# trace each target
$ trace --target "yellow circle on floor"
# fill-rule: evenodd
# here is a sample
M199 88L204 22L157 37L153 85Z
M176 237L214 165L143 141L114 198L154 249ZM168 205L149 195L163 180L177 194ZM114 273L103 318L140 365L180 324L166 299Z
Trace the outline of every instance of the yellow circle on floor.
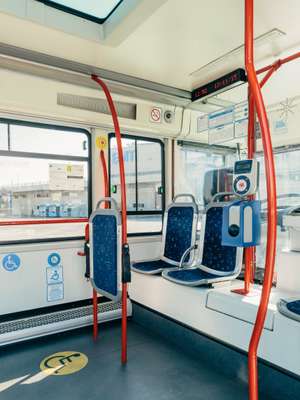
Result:
M84 368L88 363L88 357L84 354L79 352L73 351L63 351L50 355L41 361L40 365L40 369L47 374L56 376L63 375L67 375L75 373Z

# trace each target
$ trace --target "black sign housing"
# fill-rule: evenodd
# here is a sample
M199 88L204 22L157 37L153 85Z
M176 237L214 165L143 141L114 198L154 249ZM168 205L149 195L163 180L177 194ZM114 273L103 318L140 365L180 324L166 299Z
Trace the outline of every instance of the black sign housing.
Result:
M200 99L208 96L214 93L228 89L232 86L235 86L240 83L240 84L247 81L245 70L241 68L233 71L207 84L193 90L192 93L192 100L193 102Z

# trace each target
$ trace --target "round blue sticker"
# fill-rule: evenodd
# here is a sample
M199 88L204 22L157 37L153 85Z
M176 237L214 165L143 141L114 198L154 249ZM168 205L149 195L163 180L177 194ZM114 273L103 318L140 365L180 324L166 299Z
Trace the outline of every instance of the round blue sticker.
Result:
M20 267L21 263L20 257L18 255L11 253L9 254L8 254L3 258L2 265L5 270L11 272L15 271Z
M51 253L48 257L48 264L51 266L56 266L60 264L61 258L59 254L57 253Z

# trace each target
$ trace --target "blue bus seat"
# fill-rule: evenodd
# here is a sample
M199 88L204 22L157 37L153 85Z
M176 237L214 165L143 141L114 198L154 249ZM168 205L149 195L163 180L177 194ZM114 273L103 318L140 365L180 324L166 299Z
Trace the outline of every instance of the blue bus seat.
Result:
M121 222L120 213L114 200L110 198L105 198L100 200L95 211L91 215L89 220L90 242L90 277L93 288L100 294L105 296L114 301L118 301L121 297ZM114 205L114 209L100 209L99 207L102 202L109 202Z
M243 249L235 247L222 246L222 226L224 206L220 203L213 203L207 209L206 213L203 217L201 232L201 238L198 259L193 267L179 267L166 270L162 273L163 278L176 283L188 286L197 286L206 285L218 282L233 280L239 275L242 267L242 259Z
M133 271L146 274L160 274L164 269L179 266L182 259L187 250L191 250L188 255L184 260L188 265L193 262L194 250L196 238L196 234L198 219L198 208L194 196L187 194L182 194L175 197L173 201L166 210L164 217L162 246L160 258L132 263L131 268ZM180 197L187 197L191 198L191 202L175 202Z
M292 299L282 299L278 302L277 307L280 313L287 317L296 321L300 322L300 299L290 298Z

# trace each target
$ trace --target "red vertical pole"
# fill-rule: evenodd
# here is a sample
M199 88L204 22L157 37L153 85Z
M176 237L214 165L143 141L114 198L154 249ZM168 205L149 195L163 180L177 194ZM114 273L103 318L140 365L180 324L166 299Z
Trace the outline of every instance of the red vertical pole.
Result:
M260 87L255 70L254 63L254 31L254 19L253 0L245 0L245 64L247 72L248 80L254 100L257 113L262 133L262 138L264 153L267 190L268 212L268 225L266 259L264 278L260 302L254 327L249 346L248 358L249 400L258 400L258 379L257 352L267 312L268 304L273 281L276 247L277 206L276 195L276 184L274 160L269 126L265 107Z
M97 314L98 308L98 302L97 293L95 289L93 289L92 304L93 302L93 337L94 341L96 341L98 336L98 312ZM85 229L85 242L88 243L89 243L89 224L86 224ZM84 255L87 257L87 254L83 254L85 253L79 255Z
M247 142L248 148L248 158L253 160L255 153L256 149L255 116L255 105L254 98L251 92L250 86L249 85L248 100L248 144ZM255 247L245 248L245 290L247 295L250 290L251 283L253 282L254 278ZM249 196L249 200L254 200L256 195L251 195L253 196Z
M106 85L100 78L95 75L92 75L91 78L100 85L105 94L111 113L113 121L117 144L119 163L120 176L121 194L121 207L122 229L122 247L127 244L127 215L126 194L125 171L123 153L121 135L119 123L117 114L113 100L109 91ZM121 360L124 365L127 361L127 283L122 283L122 345Z
M98 328L99 330L98 321L98 297L97 293L95 289L93 289L93 335L94 341L96 341L98 336ZM101 164L104 183L104 196L107 197L109 195L107 166L106 164L105 155L103 150L100 150L100 155L99 153ZM89 241L88 234L88 230L86 233L86 240ZM107 208L107 204L105 202L105 208ZM87 224L87 229L89 229L88 226Z
M247 140L248 154L248 158L251 159L254 157L255 149L255 140L256 142L255 133L255 108L254 97L252 96L250 86L248 89L248 135ZM244 284L244 288L240 289L235 289L231 291L241 295L247 295L250 291L251 282L253 281L253 273L254 275L253 269L255 257L255 247L245 248L245 265ZM254 198L254 196L249 196L249 200Z
M106 162L105 158L105 154L103 150L100 150L100 158L102 169L104 184L104 196L107 197L109 196L109 189L108 184L109 186L108 179L108 175ZM107 208L107 204L105 204L105 208Z
M98 336L98 297L97 293L95 289L93 289L93 337L94 341L96 341Z

